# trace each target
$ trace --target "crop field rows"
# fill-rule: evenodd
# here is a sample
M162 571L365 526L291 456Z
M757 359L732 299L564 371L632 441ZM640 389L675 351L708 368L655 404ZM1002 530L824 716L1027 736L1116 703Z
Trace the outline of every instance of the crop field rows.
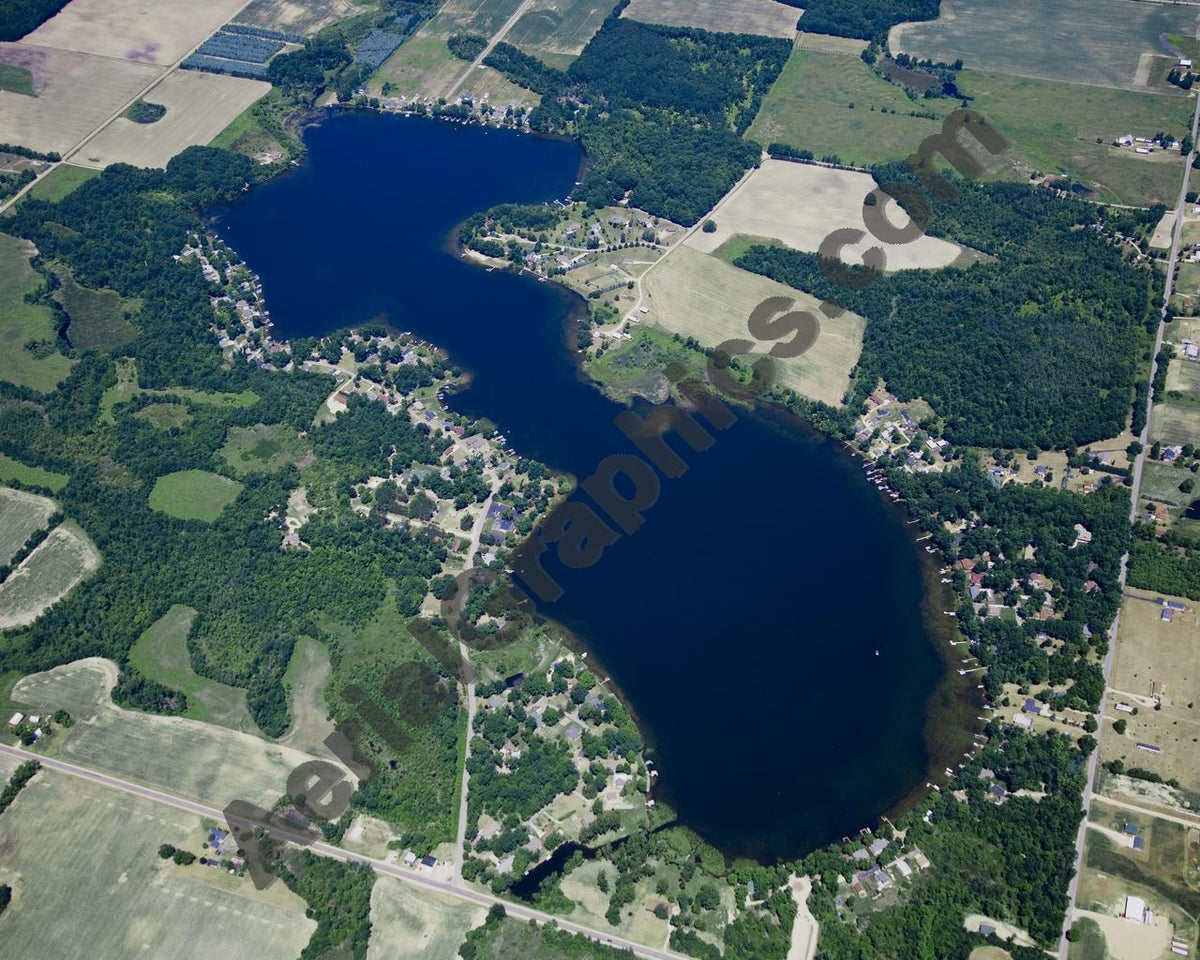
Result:
M101 564L99 551L83 531L68 520L52 530L43 541L0 587L0 631L30 624L77 585Z
M748 33L789 39L795 36L801 11L797 8L769 0L633 0L621 14L624 18L679 27L693 27L715 32Z
M0 564L7 563L35 532L44 528L55 509L54 502L45 497L14 489L0 487Z

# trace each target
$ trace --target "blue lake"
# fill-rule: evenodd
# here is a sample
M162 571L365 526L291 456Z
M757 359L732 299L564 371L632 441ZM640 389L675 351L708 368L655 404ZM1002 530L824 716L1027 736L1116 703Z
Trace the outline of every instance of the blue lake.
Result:
M553 570L566 593L542 612L570 628L613 679L638 717L659 772L654 795L726 854L770 861L795 856L868 825L914 798L933 771L952 763L970 743L971 688L940 659L951 627L939 610L950 605L928 556L911 542L902 512L883 500L844 450L788 422L743 413L703 454L680 448L691 468L681 479L663 479L662 494L635 535L623 538L586 570ZM582 302L553 284L466 264L446 242L456 223L499 202L541 202L570 193L583 157L575 143L417 119L354 113L333 116L308 132L306 164L220 212L219 230L261 276L278 337L317 335L372 320L413 332L444 347L474 380L451 404L465 414L492 418L519 452L582 478L608 455L637 451L612 422L623 408L604 397L577 371L570 317Z

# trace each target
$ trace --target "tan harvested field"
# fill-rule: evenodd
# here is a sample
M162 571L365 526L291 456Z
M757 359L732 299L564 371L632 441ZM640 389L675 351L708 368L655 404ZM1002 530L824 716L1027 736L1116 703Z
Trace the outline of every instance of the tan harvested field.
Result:
M1106 713L1110 720L1126 719L1126 736L1120 737L1108 724L1100 741L1103 760L1122 758L1126 765L1146 768L1168 779L1177 777L1184 789L1200 790L1200 751L1193 739L1200 736L1200 715L1192 705L1200 698L1200 614L1195 601L1172 597L1165 599L1182 601L1187 609L1175 613L1170 623L1161 620L1161 605L1156 602L1159 594L1129 588L1122 612ZM1136 717L1113 709L1115 702L1125 702L1139 709ZM1138 748L1139 742L1158 746L1162 751L1157 755ZM1154 710L1154 694L1161 695L1161 709Z
M802 49L853 57L859 57L861 53L868 45L868 41L858 39L811 33L802 32L797 35L795 46Z
M31 624L100 565L101 558L99 552L88 536L68 520L50 532L45 539L7 579L0 587L0 631Z
M801 10L770 0L633 0L621 14L625 18L670 26L699 28L715 32L747 33L792 39L796 34Z
M992 946L982 946L974 949L969 956L968 960L1011 960L1011 955L1005 950L1001 948Z
M615 5L615 0L533 0L529 8L518 20L506 36L505 40L533 54L570 57L578 54L600 27ZM564 66L559 60L553 65Z
M708 254L737 234L777 240L797 250L815 253L830 232L841 227L865 230L862 213L864 199L876 186L869 174L777 160L765 160L760 168L725 197L711 215L716 224L716 232L695 231L685 244ZM922 236L907 245L881 244L868 233L860 243L843 248L840 258L848 264L861 263L862 252L875 245L884 246L888 269L937 268L951 265L964 251L957 245L938 238ZM893 222L904 223L907 217L889 200L889 211Z
M207 144L241 113L270 90L270 84L262 81L224 76L191 70L178 70L172 72L143 97L146 101L166 107L166 113L159 121L149 124L140 124L121 116L99 133L73 160L81 164L102 167L119 161L142 167L165 167L169 160L189 146Z
M400 881L381 877L376 881L371 898L372 933L367 953L368 960L416 960L455 957L467 931L482 923L486 915L484 908L458 898L423 889Z
M239 23L309 36L320 30L323 26L361 11L362 7L353 0L255 0L233 18Z
M649 313L644 320L669 332L695 336L704 346L715 346L727 339L748 338L747 321L752 310L767 297L787 297L797 302L797 309L818 313L818 301L810 295L730 265L684 244L670 253L644 277L643 286ZM774 361L781 383L807 397L839 407L849 383L849 374L861 351L864 320L848 312L836 319L820 318L821 332L811 349L798 357Z
M26 960L58 960L69 957L219 957L223 960L290 960L299 954L317 926L305 917L305 902L278 883L259 893L252 882L197 863L183 867L157 857L157 848L165 842L203 854L204 826L198 816L44 769L32 779L0 821L0 881L13 886L14 898L4 917L3 953Z
M35 98L0 91L0 141L13 143L39 150L65 153L110 117L117 113L156 77L161 70L154 65L78 52L40 47L23 42L19 44L0 43L0 62L29 67L34 76Z
M1169 444L1195 443L1200 436L1200 407L1168 403L1154 405L1150 417L1150 437Z
M312 755L259 737L191 719L153 715L121 708L112 703L110 693L119 673L112 660L89 658L20 679L13 689L12 700L36 712L49 713L60 707L70 712L76 723L52 742L49 749L63 759L152 786L219 808L237 798L268 807L284 793L289 772Z
M206 0L202 3L191 0L72 0L62 11L23 39L21 43L79 52L161 66L170 65L181 58L245 5L245 0Z
M48 498L27 492L0 486L0 563L7 563L25 543L32 534L44 527L55 510L55 503Z

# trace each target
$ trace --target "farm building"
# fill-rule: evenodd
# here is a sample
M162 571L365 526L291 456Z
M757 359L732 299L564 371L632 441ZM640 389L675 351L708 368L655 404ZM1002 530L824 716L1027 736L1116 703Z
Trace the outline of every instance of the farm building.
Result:
M1134 896L1126 896L1123 916L1128 921L1146 925L1151 923L1153 919L1153 914L1144 900Z

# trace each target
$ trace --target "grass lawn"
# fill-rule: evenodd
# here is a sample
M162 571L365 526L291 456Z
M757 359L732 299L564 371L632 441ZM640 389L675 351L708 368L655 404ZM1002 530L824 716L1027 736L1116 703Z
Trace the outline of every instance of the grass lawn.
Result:
M64 163L58 165L36 181L26 196L52 202L57 202L81 185L100 173L97 169L87 168Z
M219 454L232 469L240 475L258 472L273 472L298 461L307 453L307 445L288 426L257 424L249 427L234 427L230 429L227 439Z
M132 340L136 335L136 329L130 321L140 308L139 300L123 298L113 290L95 290L77 284L69 270L57 264L54 268L62 283L54 296L70 317L67 335L72 345L81 350L96 350L107 352Z
M235 501L243 485L234 480L201 470L186 470L163 475L158 478L149 496L149 507L179 519L210 522L216 520L228 505Z
M205 825L198 816L66 775L43 769L31 780L4 816L5 845L0 853L0 880L13 886L14 898L4 917L4 952L31 960L71 957L195 956L200 943L204 954L231 960L288 960L299 955L317 925L305 917L305 903L280 882L259 893L248 877L237 878L197 863L182 867L157 856L158 845L167 842L201 854Z
M175 605L140 636L130 651L130 664L147 678L183 692L188 696L188 708L184 716L249 733L259 733L246 707L246 691L197 675L192 667L187 640L196 611L184 605Z
M39 487L55 492L61 490L68 481L68 476L41 468L27 465L0 452L0 482L16 482L29 486Z
M35 248L29 242L0 233L0 379L44 393L51 392L67 374L74 362L58 352L50 309L43 306L24 302L25 295L38 287L40 279L28 264Z
M0 62L0 89L28 96L34 96L33 80L32 75L27 68Z

